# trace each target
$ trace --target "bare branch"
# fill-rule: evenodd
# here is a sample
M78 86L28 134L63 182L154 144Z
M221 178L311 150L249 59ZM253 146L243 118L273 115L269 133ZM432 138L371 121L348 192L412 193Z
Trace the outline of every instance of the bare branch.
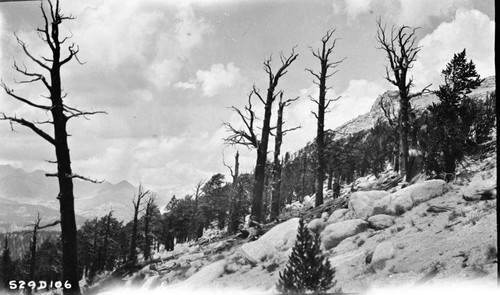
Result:
M37 134L53 145L55 145L55 140L49 135L37 127L36 128L35 123L27 121L26 120L22 118L12 117L7 116L3 113L0 113L1 117L0 116L0 120L8 120L12 122L14 122L29 128Z
M341 98L343 97L341 96L336 97L338 98L333 99L329 99L326 101L325 108L324 106L325 112L329 107L330 103L333 102L337 101Z
M90 119L86 117L89 116L99 114L107 114L107 112L103 111L81 111L75 108L67 107L69 106L64 105L63 107L64 111L70 113L66 118L68 120L72 118L79 117L83 117L88 120Z
M59 224L62 222L59 220L57 220L52 223L41 226L38 226L38 229L42 229L54 226Z
M320 76L314 72L310 69L306 68L305 70L312 74L316 79L320 80Z
M2 80L0 83L1 86L5 91L8 95L16 99L17 100L36 108L42 109L47 111L51 109L51 107L50 106L40 105L32 102L27 99L26 99L14 94L14 90L7 87L7 86Z
M67 178L76 178L84 180L89 182L96 183L102 183L105 181L103 180L96 180L76 174L72 173L74 174L66 175Z
M284 135L289 132L302 128L301 126L295 126L297 127L293 127L288 129L283 130L282 133Z
M14 34L17 40L18 44L20 44L23 49L23 50L28 57L33 61L43 68L49 71L52 70L48 66L39 60L34 57L27 49L27 45L15 34Z
M249 96L249 100L248 98L249 104L250 109L251 107L251 103L250 99L252 94L258 95L257 96L261 102L265 105L266 103L260 94L259 89L257 89L255 85L253 85L253 89Z
M421 91L413 94L411 94L408 96L409 98L410 99L417 96L420 96L426 93L430 93L431 91L429 89L431 85L432 87L432 84L428 84L430 85L425 86Z

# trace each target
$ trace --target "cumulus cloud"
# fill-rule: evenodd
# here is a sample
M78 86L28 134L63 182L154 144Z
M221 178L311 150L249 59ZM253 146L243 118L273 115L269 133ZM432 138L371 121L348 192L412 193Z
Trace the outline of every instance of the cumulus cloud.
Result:
M196 78L199 83L201 83L201 87L204 96L211 97L220 93L223 89L232 87L236 82L242 78L240 73L240 69L238 68L231 62L225 66L222 64L215 64L211 66L210 70L207 71L199 70L196 73Z
M421 26L429 23L432 17L451 17L459 7L464 7L468 4L468 0L442 0L438 1L430 0L421 0L417 1L413 0L398 0L400 6L400 10L397 14L399 24L403 24L413 26Z
M349 20L354 20L358 15L369 12L372 1L373 0L350 0L345 2L346 7L345 8L347 15Z
M197 87L196 83L190 82L179 82L175 84L174 83L174 87L182 89L196 89Z
M440 74L455 53L461 52L465 47L467 51L467 58L473 60L479 74L485 77L495 74L494 57L495 22L479 11L475 10L464 10L460 9L456 11L454 19L450 22L446 22L441 24L432 32L420 40L419 44L422 48L418 56L412 73L418 87L422 87L429 83L440 84L442 81Z
M179 6L179 10L176 16L178 22L175 27L176 37L179 44L181 50L189 50L194 47L200 44L204 35L210 30L210 27L203 18L197 18L192 7L185 3L180 5Z
M439 0L441 1L430 0L343 0L333 1L333 8L336 13L346 15L349 22L351 22L363 15L375 11L377 14L390 19L398 25L420 26L429 25L433 17L452 17L457 9L462 8L467 8L471 5L468 0Z

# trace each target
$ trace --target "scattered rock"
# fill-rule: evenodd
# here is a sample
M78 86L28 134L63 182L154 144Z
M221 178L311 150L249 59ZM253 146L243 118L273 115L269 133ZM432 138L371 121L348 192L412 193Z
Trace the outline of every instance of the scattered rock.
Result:
M143 285L141 287L142 290L147 290L152 289L160 285L161 282L160 277L159 275L154 275L146 278Z
M322 233L321 236L324 248L327 250L337 246L341 241L347 238L355 235L366 230L368 227L368 223L360 219L353 219L339 222L328 225Z
M188 245L184 244L176 244L173 251L172 252L173 255L175 256L183 254L189 252L190 248Z
M310 230L313 232L320 232L324 229L325 225L325 223L323 219L321 218L315 218L309 222L307 226L309 230Z
M384 214L378 214L373 216L372 216L367 220L371 228L373 228L377 230L381 230L389 227L393 225L395 217L393 216L388 215Z
M350 212L349 211L349 209L338 209L332 213L326 222L327 225L330 224L343 220L345 220L346 213Z
M218 242L213 248L214 253L215 252L219 252L223 250L223 249L227 247L228 243L225 241L220 241L222 242Z
M193 253L199 252L200 251L200 247L199 245L195 245L190 247L188 252L192 254Z
M202 253L195 253L193 254L186 254L179 257L178 261L181 262L189 262L193 261L198 260L204 257L204 254Z
M218 277L224 274L225 270L225 267L227 263L224 259L219 261L215 262L204 267L194 274L187 279L179 283L170 286L166 289L172 289L181 288L183 289L188 288L194 290L198 289L209 283Z
M483 171L476 174L471 180L468 186L461 189L460 192L466 201L474 201L481 200L496 199L496 180L497 182L496 173L496 169L491 169L489 170Z
M191 262L191 268L198 269L202 267L203 266L203 262L201 260L198 260Z
M395 253L394 246L393 248L392 242L388 241L384 241L377 246L373 254L371 261L373 267L376 268L383 268L385 265L385 261L386 261L393 258Z
M349 210L352 212L355 218L366 220L371 216L375 214L374 211L375 205L378 200L389 194L385 191L359 191L351 194L348 205Z
M240 249L243 256L245 257L253 263L259 263L277 255L282 255L284 251L293 246L293 244L296 238L299 221L299 218L293 218L274 227L258 239L258 240L242 245Z
M228 274L234 273L240 270L242 266L236 263L232 263L230 264L226 264L225 269L225 273Z
M401 209L400 208L404 209L404 211L409 211L414 206L420 203L445 194L449 189L448 184L442 180L431 180L423 182L417 183L385 196L379 200L375 206L375 211L378 213L393 215L397 215Z
M332 267L337 268L341 267L343 264L350 263L357 259L360 259L365 257L365 251L361 249L356 250L339 255L338 255L328 258L329 261Z

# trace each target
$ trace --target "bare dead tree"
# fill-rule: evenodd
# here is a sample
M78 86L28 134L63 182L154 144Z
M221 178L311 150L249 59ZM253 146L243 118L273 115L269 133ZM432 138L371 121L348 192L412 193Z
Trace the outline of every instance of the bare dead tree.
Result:
M319 99L309 98L317 104L318 110L317 112L311 111L317 120L317 129L316 144L317 158L316 181L317 185L316 190L315 206L319 206L323 204L323 183L325 179L326 168L325 149L325 134L324 125L325 115L331 102L337 101L340 97L333 99L326 99L326 94L331 87L327 87L327 80L337 72L338 65L345 60L345 58L337 61L331 61L330 59L336 44L337 38L331 39L336 30L332 30L327 32L325 36L320 40L322 44L321 49L313 50L311 48L312 53L320 62L320 71L317 73L310 69L305 69L317 79L313 83L319 86ZM335 70L332 72L328 72L331 70Z
M52 223L41 226L40 225L41 219L40 214L41 213L37 212L37 217L35 218L35 222L32 224L27 225L27 226L33 227L32 234L32 236L30 248L30 256L31 254L30 260L29 277L29 281L34 281L35 272L36 268L37 260L37 236L38 230L46 228L57 225L61 222L58 220ZM32 292L32 289L28 289L28 292Z
M145 242L144 255L144 259L149 261L151 253L151 248L150 227L151 219L153 214L156 207L156 195L152 194L151 193L146 203L145 209L144 222Z
M230 202L228 218L228 232L232 234L236 233L239 225L239 212L241 208L239 208L241 201L242 195L238 195L238 189L237 191L238 186L239 168L239 152L237 151L235 155L235 159L234 170L230 165L226 165L223 154L223 164L229 169L232 179L230 198Z
M194 197L195 195L194 204L194 209L191 217L191 221L192 233L191 235L195 240L199 238L198 233L198 227L199 225L197 221L196 216L198 211L198 207L199 197L200 197L202 192L202 188L204 185L206 181L205 179L200 179L196 185L195 188L195 192Z
M109 235L111 224L111 220L113 212L112 208L106 216L105 233L105 234L101 253L102 253L102 255L101 259L99 259L100 266L99 267L100 271L103 271L106 265L106 260L109 243Z
M94 220L94 224L95 224L94 228L94 232L92 248L92 261L90 266L89 275L89 279L93 279L97 272L99 267L99 251L98 247L99 229L99 222L97 217L95 217Z
M299 99L298 97L291 99L283 100L283 91L280 94L280 100L278 104L277 117L275 140L274 157L273 163L272 178L271 212L270 217L271 221L276 220L279 214L280 209L280 205L281 179L281 175L282 165L280 160L281 146L283 141L283 137L288 133L301 127L299 126L287 129L282 129L285 122L283 118L284 109L288 106L295 101Z
M145 191L141 183L140 183L137 195L132 200L134 211L132 228L131 237L130 249L129 260L129 264L133 266L136 262L136 253L137 239L138 223L138 219L139 213L145 209L143 207L141 210L141 201L150 193L148 189Z
M42 138L54 147L57 161L57 172L46 174L58 178L60 192L57 197L60 204L63 258L62 256L63 281L68 281L71 287L65 290L65 294L81 294L78 282L77 235L74 207L73 179L78 178L86 180L90 179L72 172L70 154L68 146L67 124L70 119L81 117L86 118L93 114L104 113L99 111L83 111L69 105L66 101L67 95L62 89L61 68L69 62L75 60L81 64L78 58L79 48L73 43L67 47L67 55L63 56L63 46L72 36L62 37L60 33L60 26L62 22L72 20L76 17L62 14L60 9L59 0L54 1L41 1L41 10L43 18L43 27L36 29L39 37L48 47L51 57L38 57L30 51L28 45L16 35L16 39L24 54L36 65L49 74L32 71L25 66L21 66L14 61L14 69L25 78L17 83L21 84L40 83L48 91L49 95L42 96L45 102L38 103L35 99L26 97L16 93L2 81L1 86L8 96L23 104L51 115L50 119L43 121L34 120L0 113L0 120L9 121L12 129L15 122L29 129ZM53 126L53 135L42 126ZM48 3L48 8L44 8L44 2Z
M389 94L389 101L387 102L385 101L384 96L381 96L379 103L382 110L387 120L389 125L393 128L394 132L394 137L396 141L393 147L393 163L394 171L399 172L399 157L400 143L398 139L400 134L398 120L398 116L393 103L392 98Z
M399 163L400 167L400 174L403 176L408 175L409 146L408 141L408 136L410 132L410 120L409 115L411 108L410 100L414 97L422 94L428 91L430 84L417 93L410 94L410 90L414 86L413 81L413 77L408 77L408 71L412 68L418 53L422 48L416 44L416 32L418 28L414 28L404 25L398 28L393 26L389 33L385 24L383 25L380 17L377 21L377 41L380 45L379 49L384 50L389 61L389 66L386 66L386 72L385 79L398 88L399 92L400 104L398 119L398 127L400 138L400 144L401 150Z
M255 170L255 180L254 184L251 214L255 216L257 222L262 222L263 197L264 191L265 174L268 146L271 127L272 106L277 97L281 92L276 90L280 78L287 73L289 66L295 61L298 56L295 52L295 48L292 48L291 52L287 57L280 52L280 57L281 65L276 73L273 72L271 64L272 57L264 61L264 69L268 76L269 82L265 98L255 86L248 96L248 104L243 112L234 106L230 108L239 115L246 128L245 130L235 128L229 123L224 123L229 132L233 133L224 140L228 144L234 144L243 145L257 150L257 156ZM255 95L264 106L264 117L261 130L261 136L259 140L255 132L257 127L255 125L256 116L252 105L252 99Z

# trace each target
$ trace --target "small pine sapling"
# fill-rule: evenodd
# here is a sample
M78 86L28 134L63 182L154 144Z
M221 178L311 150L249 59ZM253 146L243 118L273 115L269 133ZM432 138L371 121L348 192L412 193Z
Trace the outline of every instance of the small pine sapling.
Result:
M279 281L277 287L280 292L285 293L303 293L307 291L318 292L324 292L333 287L336 283L334 280L335 271L331 266L329 260L324 257L320 249L321 241L320 236L318 232L311 234L305 225L303 219L300 219L299 224L297 239L293 247L291 256L283 272L279 273Z

